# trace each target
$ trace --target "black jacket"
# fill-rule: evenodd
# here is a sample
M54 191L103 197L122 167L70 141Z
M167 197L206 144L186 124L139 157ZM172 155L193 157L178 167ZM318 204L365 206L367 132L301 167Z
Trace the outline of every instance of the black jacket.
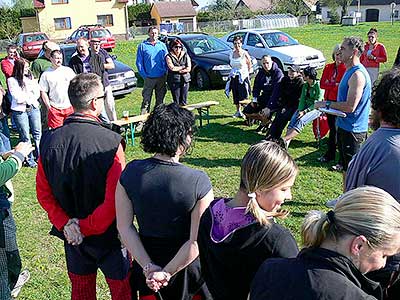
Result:
M281 90L280 97L278 103L279 107L288 109L291 108L298 108L300 96L302 91L302 87L304 83L302 76L298 76L293 79L291 79L287 76L286 76L282 79L281 84Z
M260 68L255 78L252 93L253 97L257 97L257 102L266 104L261 106L267 107L271 109L276 109L280 95L280 85L281 81L284 76L281 70L274 61L271 69L267 72L264 68Z
M231 299L240 300L247 300L251 282L256 272L265 259L272 257L295 257L298 252L297 243L289 231L280 225L275 223L269 226L262 226L258 222L254 222L231 233L222 241L218 243L214 242L210 237L213 223L213 219L211 211L214 201L202 216L199 228L198 239L201 267L201 271L211 294L214 300L227 300Z
M73 114L66 119L62 127L47 131L43 135L40 145L41 160L46 178L53 194L58 203L70 218L84 219L94 211L98 206L104 202L107 177L122 139L120 135L104 127L97 121L82 117L78 114ZM85 243L106 247L120 245L115 222L102 234L85 237ZM64 234L53 226L51 234L64 239Z
M104 64L103 60L101 56L91 51L90 50L89 59L89 64L91 69L91 73L94 73L100 76L103 84L104 86L104 77L105 71ZM80 58L79 54L72 56L69 63L69 67L77 74L79 74L83 73L83 63L81 59Z
M370 280L362 274L348 258L337 253L323 248L309 248L301 251L297 258L281 259L270 259L263 263L256 275L252 284L250 296L250 300L292 300L296 299L319 300L365 300L382 299L382 291L379 284Z

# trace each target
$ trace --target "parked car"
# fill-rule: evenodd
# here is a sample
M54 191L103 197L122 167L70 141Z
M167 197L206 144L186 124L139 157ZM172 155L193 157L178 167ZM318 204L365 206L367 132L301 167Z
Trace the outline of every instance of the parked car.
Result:
M191 74L192 82L200 89L208 89L212 87L217 87L223 85L228 79L229 74L231 70L229 56L232 50L224 43L216 37L202 33L184 33L182 34L162 36L160 39L168 44L172 39L176 38L180 40L184 46L192 61L192 69ZM258 67L256 59L252 57L253 71L250 76L254 76L257 71Z
M263 55L270 55L273 59L283 71L287 71L289 66L295 65L303 69L309 66L320 68L324 67L326 60L321 51L301 44L287 33L278 30L256 29L242 29L244 30L233 31L220 39L232 47L232 43L235 36L241 36L243 40L243 48L245 49L260 62Z
M108 51L112 51L113 48L115 48L115 39L109 30L103 26L99 24L93 25L82 25L69 36L65 41L65 43L74 43L81 37L85 38L85 39L89 40L93 38L97 38L100 39L101 44L99 45L103 48Z
M116 55L111 55L114 61L115 67L114 69L108 70L110 84L111 84L114 96L120 96L131 93L137 85L137 79L133 70L127 65L117 60ZM72 56L76 53L76 49L75 45L69 44L60 44L60 48L63 54L63 64L67 67ZM39 56L44 55L43 49L39 54Z
M31 33L25 33L19 34L18 38L17 39L17 45L21 56L27 59L31 60L36 59L42 47L44 41L50 40L46 33L42 32L33 32Z

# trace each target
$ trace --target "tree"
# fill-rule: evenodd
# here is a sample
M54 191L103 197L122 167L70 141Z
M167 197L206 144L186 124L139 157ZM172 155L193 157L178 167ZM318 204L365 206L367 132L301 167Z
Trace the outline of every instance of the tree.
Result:
M353 1L354 0L324 0L324 2L327 6L336 10L337 7L341 7L341 19L343 19L343 17L347 15L347 12L348 8Z
M274 6L273 13L281 13L285 14L289 13L295 16L299 16L310 15L311 11L310 10L302 0L276 0Z
M140 23L141 26L142 21L147 22L152 19L151 18L150 12L151 8L151 4L141 3L143 4L138 4L130 6L128 6L128 16L129 24L131 25L135 23Z
M0 39L7 39L11 41L22 31L22 28L20 18L19 20L20 15L19 11L16 10L11 8L7 8L3 7L5 8L0 8L1 21L0 24Z
M12 7L16 10L27 9L32 8L33 10L33 1L31 0L14 0L13 3Z

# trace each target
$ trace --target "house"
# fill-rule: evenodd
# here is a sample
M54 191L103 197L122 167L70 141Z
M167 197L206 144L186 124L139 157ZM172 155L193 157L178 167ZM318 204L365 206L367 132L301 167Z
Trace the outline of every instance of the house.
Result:
M196 31L197 27L197 20L196 18L197 14L193 6L192 1L172 1L168 2L157 2L153 3L151 9L150 13L152 18L156 21L156 25L161 27L160 24L166 24L183 23L183 31Z
M239 0L236 5L234 9L241 8L247 8L253 12L268 12L270 11L279 4L279 0ZM305 6L306 5L311 11L315 11L318 0L302 0Z
M353 0L348 9L347 15L352 16L356 16L356 12L361 12L361 16L359 19L360 22L370 22L387 21L391 21L391 2L396 4L394 11L394 20L397 21L399 20L400 0ZM330 19L331 13L331 8L323 4L321 7L322 20L328 22ZM338 16L341 16L341 6L336 9ZM358 3L360 3L360 8L358 11Z
M116 38L126 38L128 25L127 10L126 5L129 0L86 0L82 1L74 0L34 0L33 2L36 12L36 16L32 17L26 17L21 19L22 23L23 32L33 31L31 30L46 32L51 39L60 40L64 39L72 34L80 25L91 24L101 24L107 27Z

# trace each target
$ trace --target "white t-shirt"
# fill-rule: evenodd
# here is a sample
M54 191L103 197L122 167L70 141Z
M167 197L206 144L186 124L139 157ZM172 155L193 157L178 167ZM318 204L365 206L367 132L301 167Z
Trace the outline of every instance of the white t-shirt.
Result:
M70 82L76 75L72 69L64 66L61 66L56 69L50 67L41 75L39 85L41 91L48 93L49 98L51 106L60 109L64 109L70 107L71 105L68 95L68 88Z

